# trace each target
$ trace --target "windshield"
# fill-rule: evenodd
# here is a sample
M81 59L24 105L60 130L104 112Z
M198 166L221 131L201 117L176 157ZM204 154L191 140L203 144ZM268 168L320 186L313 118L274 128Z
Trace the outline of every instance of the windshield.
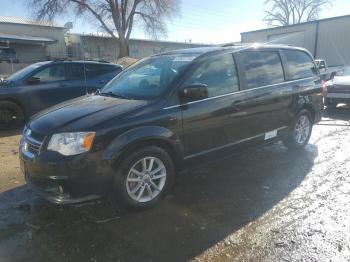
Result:
M42 65L38 63L26 67L18 71L7 78L8 81L17 81L22 79L28 74L37 68L41 66Z
M174 79L184 71L190 62L198 56L198 54L178 54L176 55L165 55L147 58L130 67L104 87L100 94L104 95L110 95L133 99L153 99L159 97L170 85Z

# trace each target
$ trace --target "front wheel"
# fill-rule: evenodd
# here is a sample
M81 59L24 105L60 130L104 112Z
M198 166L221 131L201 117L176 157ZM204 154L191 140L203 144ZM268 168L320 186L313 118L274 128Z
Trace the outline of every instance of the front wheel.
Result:
M127 157L122 160L116 174L114 186L114 192L118 200L124 205L131 208L142 208L152 206L169 191L174 182L175 172L173 161L167 152L161 148L154 146L148 146L133 152Z
M312 129L312 120L309 111L305 110L301 110L295 119L290 127L290 128L289 132L287 136L283 141L284 144L287 148L292 149L300 149L305 147L305 146L309 141L311 135Z

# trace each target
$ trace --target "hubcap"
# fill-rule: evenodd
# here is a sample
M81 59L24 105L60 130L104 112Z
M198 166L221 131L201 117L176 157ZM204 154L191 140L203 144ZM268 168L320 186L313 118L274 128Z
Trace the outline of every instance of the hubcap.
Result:
M17 116L15 112L9 108L5 106L4 107L0 107L0 125L8 125L16 121L17 121Z
M302 144L306 142L308 138L310 131L310 122L309 118L305 115L302 115L297 121L295 127L295 140L298 144Z
M166 168L163 162L159 158L153 157L144 157L136 162L131 168L127 176L126 183L126 187L128 195L134 200L138 202L146 202L150 201L159 195L162 191L164 187L166 180Z

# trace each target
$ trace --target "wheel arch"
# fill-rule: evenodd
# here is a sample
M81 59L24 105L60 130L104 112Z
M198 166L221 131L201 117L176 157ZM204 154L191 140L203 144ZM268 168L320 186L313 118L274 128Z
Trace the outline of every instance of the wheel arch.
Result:
M127 155L131 152L140 148L147 146L157 146L161 148L167 152L173 160L176 168L183 160L183 146L178 136L168 129L163 127L153 126L144 126L146 127L141 127L130 130L120 135L112 141L102 155L103 160L106 160L116 165Z
M26 120L27 116L28 118L27 113L24 106L23 105L19 100L9 97L8 98L6 97L7 98L2 98L1 97L0 102L10 102L15 104L20 107L22 111L25 118Z
M302 110L306 110L310 113L312 122L313 123L315 122L316 112L316 111L312 104L306 104L304 105L300 108L299 113Z

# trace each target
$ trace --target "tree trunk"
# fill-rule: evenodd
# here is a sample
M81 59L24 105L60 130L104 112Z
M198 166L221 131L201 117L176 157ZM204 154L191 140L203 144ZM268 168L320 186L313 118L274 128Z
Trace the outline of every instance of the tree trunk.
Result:
M120 58L124 57L129 56L129 50L128 41L124 38L119 38L119 42L118 40L119 46L119 58Z

